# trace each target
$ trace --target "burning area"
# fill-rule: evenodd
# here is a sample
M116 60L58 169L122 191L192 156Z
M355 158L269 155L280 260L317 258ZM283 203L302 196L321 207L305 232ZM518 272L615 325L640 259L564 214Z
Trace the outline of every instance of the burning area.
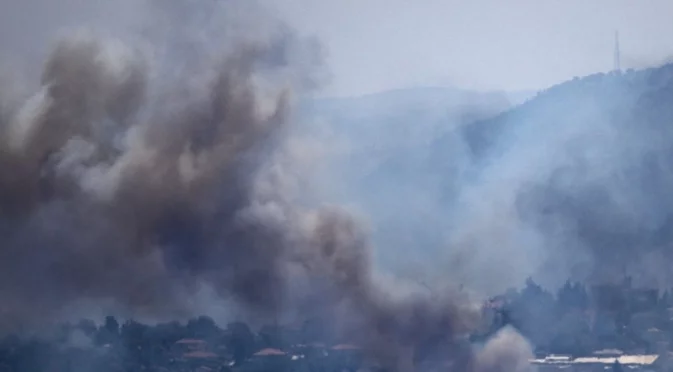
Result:
M145 43L86 32L73 33L56 41L29 93L13 89L12 78L0 87L0 327L6 331L28 331L63 318L82 301L127 314L158 319L183 318L202 310L192 300L203 286L211 287L218 297L235 303L249 318L266 319L289 313L298 318L329 318L333 334L366 345L367 353L391 370L413 370L421 345L443 344L456 362L451 371L498 370L528 359L526 342L506 332L479 354L463 344L479 313L466 296L450 290L435 297L422 294L401 295L380 285L373 270L366 227L343 207L303 203L295 185L301 183L301 143L291 137L293 95L315 83L305 65L294 66L293 58L304 44L283 26L275 30L268 39L247 38L248 33L233 29L204 44L175 26L168 37L161 27L152 28L148 34L170 41L152 49ZM176 1L152 6L153 21L167 15L192 23L207 29L208 23L187 16L193 9L175 8ZM192 1L183 7L215 6ZM232 1L220 10L228 13L237 3Z

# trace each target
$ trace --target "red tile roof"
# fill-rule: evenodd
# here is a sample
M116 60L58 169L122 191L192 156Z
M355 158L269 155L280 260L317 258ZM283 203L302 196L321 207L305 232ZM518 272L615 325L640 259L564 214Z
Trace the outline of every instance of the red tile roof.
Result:
M281 355L285 355L286 353L278 349L268 348L259 351L254 354L254 356L264 356Z
M184 359L185 358L217 358L218 356L219 355L210 352L200 351L193 351L195 352L191 352L183 354Z

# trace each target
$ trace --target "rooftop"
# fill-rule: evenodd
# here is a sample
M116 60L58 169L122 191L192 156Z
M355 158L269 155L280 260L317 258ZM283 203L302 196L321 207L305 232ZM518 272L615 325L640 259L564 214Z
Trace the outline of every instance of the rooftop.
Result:
M191 352L183 354L183 358L193 359L208 358L218 358L218 355L210 352L200 351L193 351L195 352Z
M531 363L536 364L612 364L616 361L623 365L652 365L659 357L659 355L623 355L616 357L580 357L573 359L566 356L556 356L552 355L541 359L536 359L530 360Z
M622 355L625 353L624 352L618 349L602 349L604 350L599 350L594 352L593 354L599 356L615 356Z
M286 355L286 353L278 349L268 348L259 351L254 354L254 356L275 356Z

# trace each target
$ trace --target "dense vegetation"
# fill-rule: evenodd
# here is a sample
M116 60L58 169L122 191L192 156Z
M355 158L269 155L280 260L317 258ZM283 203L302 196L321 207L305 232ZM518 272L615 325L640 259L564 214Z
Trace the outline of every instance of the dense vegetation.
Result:
M505 325L512 325L528 338L534 346L538 354L568 354L576 356L585 356L604 349L614 349L633 354L656 353L666 350L673 339L673 320L669 312L673 302L668 290L661 293L655 289L634 288L629 277L622 284L588 286L582 283L567 282L555 293L544 289L533 281L529 279L521 290L511 290L502 295L494 297L485 309L489 322L486 331L474 336L474 340L483 340Z
M109 315L100 326L89 320L61 325L57 331L38 337L5 336L0 342L0 371L182 371L199 369L229 371L270 370L279 371L329 371L354 370L364 365L358 345L340 344L320 333L321 325L309 321L297 327L281 326L266 326L254 331L246 323L237 322L221 327L208 317L195 318L185 323L175 322L149 325L130 320L121 323ZM484 327L472 335L472 343L482 343L505 325L514 326L530 340L538 354L571 354L577 356L588 355L602 349L619 349L626 353L659 353L673 338L673 322L669 314L673 299L666 290L661 295L655 290L634 288L628 279L619 285L588 287L581 283L568 282L554 294L529 279L521 290L511 290L488 301L484 306ZM419 356L428 355L439 346L427 344L415 351L419 363Z
M75 324L66 324L59 326L58 331L37 337L25 338L13 335L4 337L0 342L0 371L171 371L194 370L201 368L208 370L229 370L267 369L272 364L274 370L301 370L309 367L309 363L319 363L322 370L338 369L351 362L346 351L356 348L342 346L332 350L333 358L310 358L312 349L326 349L327 345L303 344L310 332L307 328L294 330L287 328L264 326L256 334L244 323L234 322L221 329L211 318L202 316L184 323L176 322L149 325L130 320L121 323L114 317L108 316L100 326L89 320L83 320ZM347 356L333 360L342 353ZM295 356L304 355L300 360ZM288 364L292 360L297 363Z

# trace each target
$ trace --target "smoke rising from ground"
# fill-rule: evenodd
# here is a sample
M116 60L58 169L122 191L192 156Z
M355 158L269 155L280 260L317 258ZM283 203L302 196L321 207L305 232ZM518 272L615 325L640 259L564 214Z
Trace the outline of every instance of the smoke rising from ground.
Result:
M476 361L477 368L482 371L510 371L521 372L530 370L529 360L533 359L533 355L531 351L531 345L516 331L512 328L508 326L499 330L480 352Z
M5 301L2 312L8 324L20 325L57 316L66 306L81 299L110 301L136 315L181 316L195 311L186 299L206 282L222 295L266 316L281 310L287 271L313 232L303 230L308 218L322 219L321 212L304 211L293 206L289 186L292 175L289 142L285 142L292 88L302 89L310 79L313 65L298 71L288 57L307 49L284 27L280 33L241 34L234 24L218 29L219 22L233 20L230 13L238 9L237 18L244 18L243 4L234 2L221 9L210 3L161 2L148 7L153 11L143 38L134 43L84 31L74 32L56 42L44 64L37 86L26 97L17 96L9 83L3 86L0 198L1 203L3 280L0 293ZM149 49L147 41L157 42Z
M0 327L4 330L29 329L63 317L74 305L85 301L136 316L178 318L200 311L192 300L204 285L215 290L215 296L241 306L253 317L265 319L288 312L301 317L335 316L337 334L368 344L373 357L394 369L410 371L415 347L438 337L455 343L475 325L476 311L465 296L452 292L435 297L390 293L373 276L367 230L347 209L330 206L308 207L298 185L311 165L302 158L311 147L288 135L293 94L320 82L320 51L314 42L306 46L284 26L256 34L235 27L243 3L233 2L222 9L208 2L169 2L151 5L152 17L140 43L128 38L117 39L90 32L76 32L58 40L45 60L36 86L29 81L15 92L10 82L2 86L0 123ZM224 17L211 24L206 19L224 9ZM306 300L323 296L318 305ZM461 359L472 359L467 350ZM455 368L464 371L469 363Z
M268 112L262 111L252 80L251 64L256 60L257 50L244 50L223 62L223 67L213 66L203 85L194 84L182 93L179 84L161 96L148 96L152 81L141 58L122 44L110 44L81 35L59 42L45 65L40 89L3 126L2 177L3 258L3 296L14 306L7 306L7 320L35 309L59 309L59 305L81 297L113 298L132 308L181 310L181 299L195 280L208 279L231 287L226 289L250 303L273 301L274 288L258 289L257 276L267 276L271 285L279 274L275 256L284 253L279 250L261 251L253 231L268 223L267 234L277 234L263 210L243 214L253 201L255 170L261 167L259 155L271 141L270 132L282 129L288 104L285 92L276 96ZM249 268L239 266L228 272L232 278L211 278L219 273L210 266L213 261L232 266L233 261L247 262L246 256L258 257ZM221 238L241 243L225 247L216 241ZM272 195L260 202L270 209L275 204Z
M398 137L383 129L371 135L371 149L346 150L339 161L346 170L333 178L347 186L354 179L361 186L335 192L336 198L357 200L370 206L376 238L390 242L382 259L399 271L414 264L412 275L429 283L451 280L483 294L500 294L512 287L518 287L530 276L547 288L557 288L569 278L593 284L622 281L625 274L633 276L635 286L671 288L670 262L671 222L671 171L670 110L672 69L670 65L649 70L595 75L558 84L522 105L488 119L465 123L457 129L449 128L431 143L413 146L412 139L380 155L375 145L394 143ZM401 131L424 128L434 124L409 113L409 118L388 121L380 116L372 119ZM348 169L353 168L352 153L371 164L365 176L349 176ZM359 127L350 132L351 139L361 137Z

